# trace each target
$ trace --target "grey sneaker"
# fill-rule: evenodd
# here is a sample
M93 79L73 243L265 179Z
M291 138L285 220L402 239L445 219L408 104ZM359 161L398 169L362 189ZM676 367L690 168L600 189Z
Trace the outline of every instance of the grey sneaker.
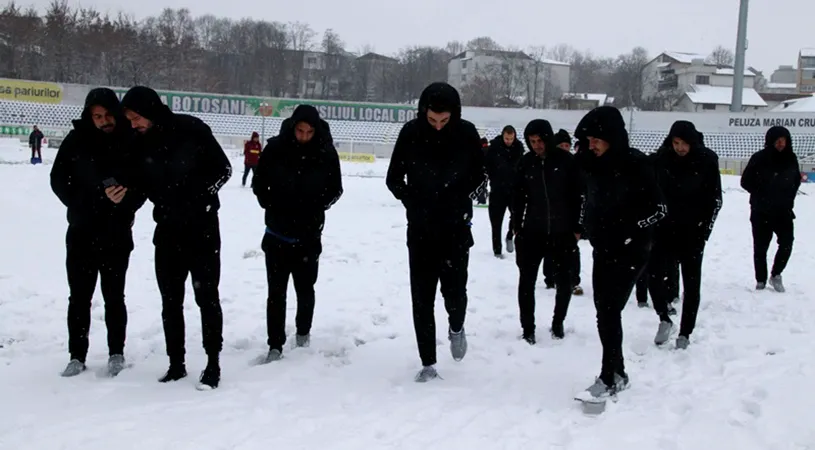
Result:
M782 276L780 275L776 275L771 277L769 281L771 286L772 286L775 291L781 293L785 292L785 289L783 283Z
M269 364L269 363L281 360L283 356L281 351L277 349L271 349L264 358L264 356L260 356L258 363L261 364Z
M661 321L659 325L658 330L654 339L655 345L661 345L665 343L669 340L671 332L673 328L673 323L666 321Z
M585 390L585 395L587 393L588 399L593 399L598 400L607 398L614 394L613 388L607 386L598 376L594 383Z
M86 370L85 364L77 359L72 359L68 364L61 374L62 377L73 377L78 375Z
M467 353L467 346L466 333L462 327L462 330L456 333L451 330L448 331L449 338L450 342L450 348L452 357L456 361L461 361Z
M689 338L685 336L679 336L676 341L676 348L679 349L684 350L688 348L689 344Z
M123 355L110 355L107 366L109 376L114 377L118 375L121 371L125 369L125 359Z
M299 334L295 336L296 344L297 347L309 347L310 343L310 334L300 335Z
M756 286L756 290L762 290L766 289L766 282L757 282Z
M506 248L508 253L513 253L514 251L514 240L512 237L508 237L505 241Z
M415 377L415 381L419 383L424 383L434 379L439 378L438 374L434 366L425 366L419 371Z

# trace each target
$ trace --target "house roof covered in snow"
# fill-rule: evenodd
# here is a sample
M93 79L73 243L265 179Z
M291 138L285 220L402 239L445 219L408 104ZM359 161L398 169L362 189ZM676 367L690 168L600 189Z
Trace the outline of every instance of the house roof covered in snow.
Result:
M805 57L815 57L815 48L804 48L800 50L800 56Z
M602 93L564 93L561 98L563 100L575 99L595 101L600 105L605 105L613 102L614 98Z
M704 85L690 85L688 90L685 94L693 104L702 104L731 105L732 101L732 87L723 87ZM744 106L765 107L768 105L755 90L751 88L744 88L743 93L742 103Z
M670 51L666 51L661 53L681 63L687 64L691 64L693 60L698 59L705 60L708 56L696 53L680 52Z
M780 83L768 82L765 86L769 89L792 89L797 90L797 84L795 83Z
M815 113L815 96L810 96L804 98L787 100L782 102L777 106L770 111L772 112L799 112L797 113L806 112Z
M731 68L717 68L715 72L716 75L734 76L735 72L735 69ZM749 77L754 77L757 75L749 70L745 70L744 75L744 76Z

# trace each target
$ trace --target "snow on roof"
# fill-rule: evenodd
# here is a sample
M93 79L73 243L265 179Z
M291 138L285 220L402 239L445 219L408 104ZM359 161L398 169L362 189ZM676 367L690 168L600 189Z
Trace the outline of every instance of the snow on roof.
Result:
M689 90L685 93L693 104L699 104L731 105L732 95L732 87L723 87L703 85L691 85ZM742 102L743 106L767 107L766 103L753 88L744 88Z
M597 101L599 105L605 105L608 98L607 94L597 93L566 93L562 95L562 99L581 99L586 100Z
M792 89L797 90L797 84L795 83L778 83L770 82L766 84L766 87L770 89Z
M783 102L771 110L771 112L806 112L815 113L815 97L811 96L808 97L783 101Z
M662 62L664 63L660 63L656 66L659 68L662 68L670 66L670 62Z
M802 57L815 57L815 48L805 48L800 50L800 53Z
M716 75L725 75L734 76L735 72L735 69L731 68L718 68L715 72ZM745 70L744 75L745 76L749 76L753 77L756 76L754 73L748 70Z
M700 59L704 60L708 57L702 54L682 52L666 51L663 54L678 61L678 62L687 64L691 64L694 59Z
M541 62L545 64L553 65L570 66L570 64L568 63L550 59L542 59Z

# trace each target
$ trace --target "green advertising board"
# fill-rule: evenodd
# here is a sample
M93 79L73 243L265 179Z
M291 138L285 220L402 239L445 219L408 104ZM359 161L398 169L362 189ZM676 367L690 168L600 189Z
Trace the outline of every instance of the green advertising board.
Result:
M0 125L0 135L5 136L27 136L31 134L34 128L26 126L4 125ZM40 131L44 134L45 137L62 137L66 134L60 130L44 128L40 127Z
M171 91L157 91L163 102L175 112L188 113L203 113L237 115L260 115L260 109L265 106L271 109L269 117L289 118L299 104L311 104L318 109L322 118L326 120L396 123L404 123L416 117L416 107L409 105L338 102L321 100L269 98L212 94L202 94ZM121 99L127 89L114 89Z

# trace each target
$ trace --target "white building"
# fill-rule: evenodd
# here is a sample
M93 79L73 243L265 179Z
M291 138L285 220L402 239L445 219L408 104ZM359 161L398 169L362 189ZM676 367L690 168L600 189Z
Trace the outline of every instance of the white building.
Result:
M705 55L677 52L664 52L647 64L643 71L643 99L647 102L661 103L664 109L687 111L729 111L734 81L734 69L705 63ZM766 110L767 106L755 90L756 74L745 69L744 78L743 106L745 111Z
M479 77L486 77L497 81L513 100L532 106L546 106L540 102L557 102L562 94L569 91L571 73L569 64L548 59L536 60L523 52L515 52L495 50L468 50L452 57L448 64L448 83L460 91Z

